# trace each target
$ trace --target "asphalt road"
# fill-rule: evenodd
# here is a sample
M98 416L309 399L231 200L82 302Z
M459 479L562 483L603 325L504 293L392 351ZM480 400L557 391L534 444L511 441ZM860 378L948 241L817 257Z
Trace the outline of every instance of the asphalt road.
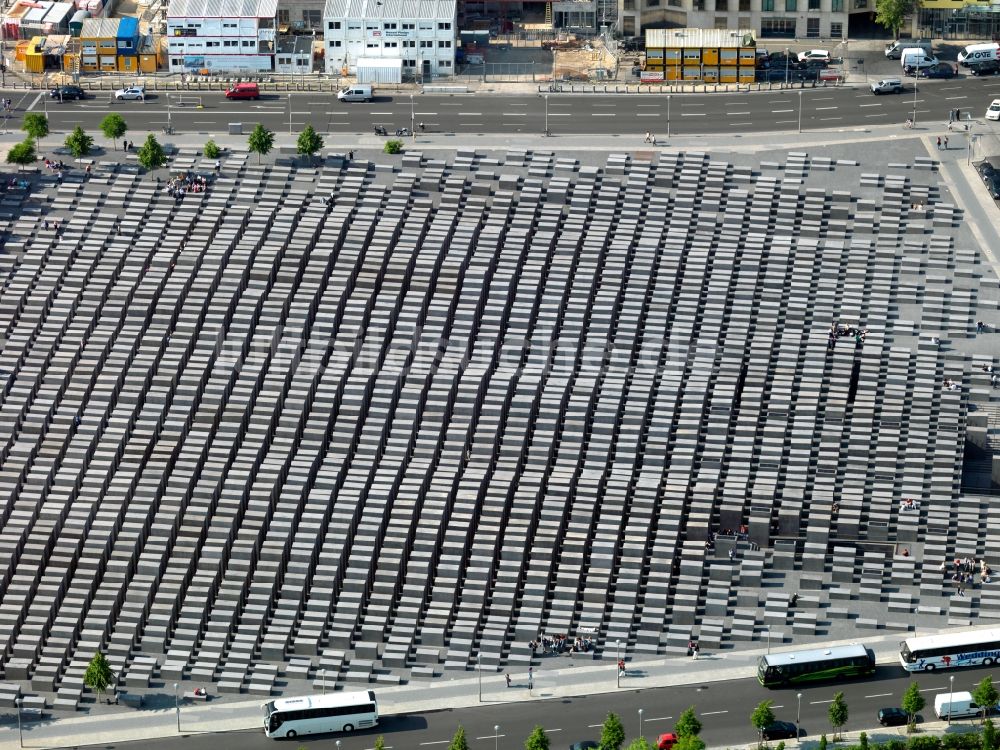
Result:
M534 725L539 724L550 733L553 750L563 749L582 739L599 737L601 721L609 710L621 715L629 738L639 735L639 708L643 709L643 734L651 740L671 729L679 713L692 704L704 723L703 736L709 746L729 746L754 742L755 734L748 721L753 708L762 700L773 699L777 719L795 722L797 707L796 689L766 690L752 679L643 690L628 689L626 677L620 692L577 698L542 700L397 717L384 717L378 730L348 735L320 735L296 738L293 746L330 749L338 739L342 750L372 749L376 734L383 733L388 747L405 750L446 746L457 725L463 724L474 748L519 749ZM800 731L811 736L830 731L827 713L834 692L843 689L851 716L846 730L877 727L876 714L879 707L898 705L909 680L898 666L880 667L874 679L802 688ZM193 734L180 739L143 741L142 747L151 750L224 750L232 747L241 750L271 750L276 746L260 730L219 734ZM974 684L991 672L991 668L971 668L917 677L929 705L921 715L933 721L933 696L949 689L949 675L955 675L954 690L971 690ZM527 687L514 685L510 691L524 691ZM282 741L282 746L292 747L292 742Z
M423 122L428 132L470 134L507 133L543 133L547 121L552 134L635 134L650 131L662 140L669 134L733 134L796 130L801 116L802 130L900 124L916 110L918 124L930 120L943 124L950 109L957 107L981 120L991 100L1000 96L1000 77L968 78L922 82L916 90L910 79L903 94L874 96L866 88L826 88L733 94L637 95L584 95L555 93L548 95L415 95L412 100L413 122ZM34 90L14 99L15 111L7 128L16 128L24 111L46 111L53 131L67 132L78 124L93 132L107 112L118 111L125 117L131 133L162 132L169 122L175 132L228 133L230 123L243 122L245 131L258 122L279 133L298 132L308 123L323 133L370 133L375 122L392 131L411 124L411 100L410 96L382 97L371 103L342 104L331 94L306 92L265 95L258 101L228 101L220 93L183 94L152 94L145 102L113 101L108 93L80 102L57 102Z

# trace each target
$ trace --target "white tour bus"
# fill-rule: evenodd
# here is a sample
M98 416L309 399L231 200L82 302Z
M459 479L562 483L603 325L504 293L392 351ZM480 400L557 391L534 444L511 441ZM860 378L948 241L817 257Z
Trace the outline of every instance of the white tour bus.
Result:
M989 666L1000 661L1000 628L982 630L966 631L947 634L910 638L900 643L900 661L905 670L912 672L967 666L985 665Z
M272 738L282 737L293 738L300 735L345 731L375 727L378 723L378 706L374 691L336 693L279 699L263 704L265 735Z

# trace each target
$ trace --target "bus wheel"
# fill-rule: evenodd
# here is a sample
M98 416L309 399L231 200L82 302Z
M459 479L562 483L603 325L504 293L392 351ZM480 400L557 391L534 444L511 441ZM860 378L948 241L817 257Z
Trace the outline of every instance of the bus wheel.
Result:
M354 726L350 724L345 724L342 731L349 732L354 730Z
M985 666L991 666L993 665L995 660L991 657L987 657L983 662L984 667Z
M290 739L293 739L297 736L297 732L294 730L290 730L286 733L286 737Z
M936 665L932 664L928 664L925 668L926 673L927 672L934 672L936 668Z

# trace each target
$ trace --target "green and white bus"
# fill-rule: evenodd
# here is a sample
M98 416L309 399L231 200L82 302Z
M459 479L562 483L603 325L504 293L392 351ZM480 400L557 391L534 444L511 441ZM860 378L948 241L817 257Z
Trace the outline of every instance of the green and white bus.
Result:
M869 676L874 673L876 664L874 652L862 644L769 654L760 657L758 664L758 680L764 687L776 687L831 679Z

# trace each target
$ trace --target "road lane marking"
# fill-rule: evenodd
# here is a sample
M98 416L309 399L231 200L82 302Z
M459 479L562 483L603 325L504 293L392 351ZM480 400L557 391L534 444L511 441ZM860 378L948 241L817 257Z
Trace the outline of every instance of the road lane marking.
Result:
M476 116L482 116L482 113L478 112L460 112L462 113L457 113L459 117Z
M872 698L889 697L893 695L892 693L885 693L881 694L877 694L863 696L867 699L868 698Z
M594 728L601 727L604 725L602 724L591 724L593 725L588 725L588 728Z
M797 121L795 120L785 120L783 121L775 121L775 124L789 124L794 123Z
M526 117L528 113L520 112L522 113L514 112L504 112L503 115L505 117Z
M560 728L555 728L553 729L543 729L544 732L549 733L558 732L563 730Z
M835 98L833 97L814 97L813 101L823 101L832 100Z
M394 113L390 111L388 112L378 111L374 111L369 113L370 115L383 116L392 116ZM281 111L288 111L284 108L281 108ZM257 108L263 108L258 105Z
M423 746L447 744L451 741L449 740L443 740L439 741L435 741L421 742L420 745ZM480 737L476 739L481 739Z
M832 698L828 700L811 701L810 704L813 705L828 704L833 703L833 702Z
M920 689L919 692L933 692L945 690L948 688L940 687L934 687L930 688Z
M662 721L669 720L673 718L672 716L666 716L664 717L658 717L646 719L643 721L647 722Z
M721 711L704 712L700 715L705 716L721 714L724 714L730 712L727 710L719 710Z
M655 107L657 108L661 106L660 104L637 104L637 107L641 108L645 107L647 108L651 107Z
M497 735L489 735L475 738L478 740L482 740L502 738L506 736L505 734L501 734ZM420 743L423 744L442 744L440 743ZM602 726L601 724L597 726Z
M417 115L424 116L436 116L439 114L436 112L416 112L413 114Z
M784 705L775 705L771 707L773 708L776 709L784 708Z
M753 122L747 121L739 121L735 122L729 122L730 126L751 126Z
M857 105L861 108L874 107L880 107L883 105L880 103L876 103L872 104L865 104Z
M681 116L685 117L692 116L706 116L706 113L683 113L682 111Z
M550 112L548 116L551 117L567 117L572 116L572 113L552 113Z
M772 114L783 113L789 113L794 111L794 109L782 109L780 110L772 110Z
M729 116L746 115L750 115L753 114L749 111L739 111L731 112L727 111L726 114Z
M593 117L612 117L616 116L615 113L602 113L592 112L591 115Z
M659 117L662 115L659 113L646 113L638 112L634 114L634 116L645 117Z
M945 97L945 100L954 100L965 99L970 98L966 95L962 95L964 96L957 96Z
M816 110L817 111L835 110L839 108L836 106L830 106L828 107L817 107Z
M878 113L865 115L866 118L883 117L889 116L889 113L881 112L883 113Z

